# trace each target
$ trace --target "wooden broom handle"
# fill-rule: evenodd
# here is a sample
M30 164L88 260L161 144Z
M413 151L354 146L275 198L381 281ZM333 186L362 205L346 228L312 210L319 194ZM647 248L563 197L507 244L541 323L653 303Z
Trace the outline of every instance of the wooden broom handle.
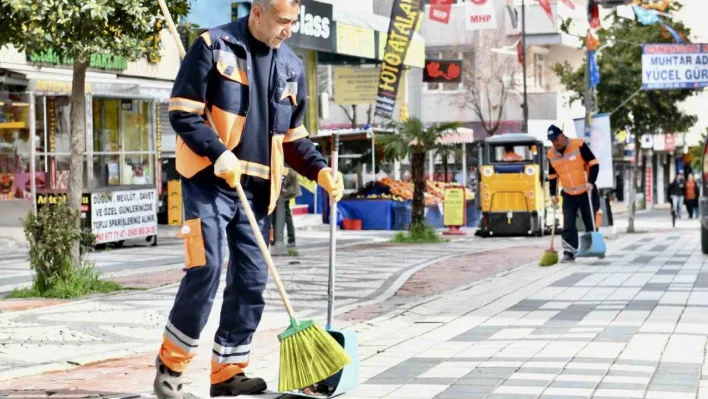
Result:
M295 314L289 299L271 256L269 248L266 244L257 222L241 184L237 182L235 188L238 194L240 201L245 212L257 241L260 250L265 259L276 286L285 306L290 318L295 319ZM180 38L166 4L164 0L157 0L160 6L168 26L170 32L178 47L181 60L185 57L186 52ZM205 107L205 113L210 126L214 129L217 134L215 125L208 107Z

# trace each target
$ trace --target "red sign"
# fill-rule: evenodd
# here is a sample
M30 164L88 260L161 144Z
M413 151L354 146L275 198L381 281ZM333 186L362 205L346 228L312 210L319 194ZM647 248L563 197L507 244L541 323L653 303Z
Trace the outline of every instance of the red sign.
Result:
M673 134L665 134L665 141L664 150L667 151L675 151L676 148L675 137Z
M427 83L461 83L462 61L456 60L426 60L426 66L424 70L423 81Z
M429 16L430 20L435 21L446 24L448 24L450 19L452 0L430 0L430 11Z
M565 5L571 9L575 10L575 4L571 1L573 0L562 0Z

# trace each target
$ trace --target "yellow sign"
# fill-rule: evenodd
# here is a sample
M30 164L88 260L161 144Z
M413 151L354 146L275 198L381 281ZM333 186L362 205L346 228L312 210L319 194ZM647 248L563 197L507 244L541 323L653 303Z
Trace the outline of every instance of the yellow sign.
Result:
M35 84L34 91L38 93L54 93L71 94L72 90L72 82L70 81L41 80L37 80ZM86 83L84 93L91 93L92 88L90 83Z
M375 34L374 30L351 25L337 23L337 53L372 59L376 59Z
M340 67L338 66L334 68L334 102L340 105L363 104L372 104L376 103L378 88L380 69L376 68L368 68ZM405 93L406 81L404 73L401 80L401 87L398 93L398 100L403 100Z
M181 184L179 180L169 180L168 183L168 225L182 225L182 201Z
M449 226L463 226L465 223L465 213L466 209L464 188L459 186L448 186L445 190L444 196L443 213L444 225Z

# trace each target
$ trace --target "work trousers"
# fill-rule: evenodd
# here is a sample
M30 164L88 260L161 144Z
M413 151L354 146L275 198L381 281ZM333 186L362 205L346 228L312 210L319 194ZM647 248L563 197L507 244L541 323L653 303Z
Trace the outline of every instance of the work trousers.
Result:
M576 217L579 210L587 232L593 231L593 219L595 214L600 208L600 203L599 194L596 187L592 193L592 205L593 209L591 212L590 203L590 199L587 192L576 195L570 195L564 192L562 194L564 223L562 237L563 253L568 256L574 259L578 251L578 245L579 239L576 224Z
M200 335L208 320L217 291L225 258L225 246L229 248L229 259L218 330L215 335L211 360L211 384L223 382L240 373L248 364L252 337L261 319L265 303L263 295L268 277L267 266L239 198L220 191L215 185L200 184L192 180L182 179L182 191L185 220L177 236L185 240L186 273L181 281L164 333L160 356L165 365L176 372L183 372L196 353ZM254 198L249 201L258 222L263 238L267 242L271 219L267 212L268 198Z

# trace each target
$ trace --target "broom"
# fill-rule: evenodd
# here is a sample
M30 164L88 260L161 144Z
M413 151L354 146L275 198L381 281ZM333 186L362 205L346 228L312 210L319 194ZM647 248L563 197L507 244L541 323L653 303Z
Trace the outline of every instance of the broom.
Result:
M547 267L558 263L558 253L554 249L554 241L556 222L556 214L557 206L554 205L553 218L552 231L551 240L551 244L550 248L545 251L544 252L539 262L539 266Z
M265 259L276 286L290 318L290 326L277 337L281 343L280 358L279 391L284 392L304 388L332 376L347 365L351 360L342 347L330 334L312 320L298 321L265 242L241 184L237 182L235 187L260 249ZM185 55L185 50L182 44L175 26L164 0L158 0L170 32L176 42L182 59ZM210 126L215 129L215 125L209 110L205 107L205 113Z

